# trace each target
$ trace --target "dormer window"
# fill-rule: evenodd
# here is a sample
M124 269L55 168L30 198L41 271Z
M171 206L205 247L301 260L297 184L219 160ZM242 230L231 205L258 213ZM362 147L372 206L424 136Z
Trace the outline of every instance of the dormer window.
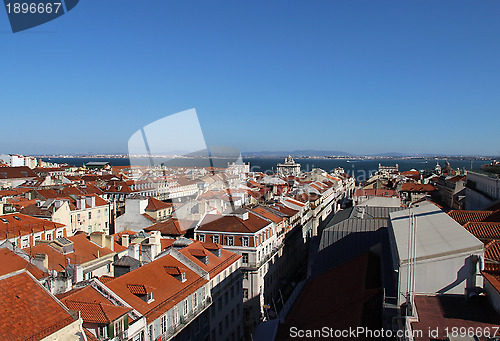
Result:
M192 249L191 251L190 249L190 253L200 261L207 265L209 264L209 259L207 253L202 249Z
M146 286L141 284L126 284L127 287L130 292L131 293L140 298L148 304L154 301L153 295L152 288Z
M154 301L153 294L153 292L149 292L147 295L147 301L146 301L148 304Z
M214 235L212 238L213 242L214 243L218 244L219 242L219 237L218 235Z
M165 271L170 275L178 280L182 282L185 282L187 279L185 270L178 267L168 266L164 266Z
M227 246L233 246L234 244L234 238L233 236L229 236L226 238L226 242Z

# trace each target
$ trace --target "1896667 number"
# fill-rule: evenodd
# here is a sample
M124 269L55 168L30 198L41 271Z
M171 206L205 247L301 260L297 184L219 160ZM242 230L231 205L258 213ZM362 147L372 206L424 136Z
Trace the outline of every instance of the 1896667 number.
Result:
M41 14L45 13L49 14L54 13L58 13L61 7L61 2L34 3L17 2L15 3L6 3L7 13L21 14L25 14L29 13L34 14Z

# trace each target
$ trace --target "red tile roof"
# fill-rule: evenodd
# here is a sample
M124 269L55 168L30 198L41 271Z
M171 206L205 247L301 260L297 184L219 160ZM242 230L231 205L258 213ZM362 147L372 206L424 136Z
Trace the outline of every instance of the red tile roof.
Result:
M254 208L253 207L252 211L272 221L277 224L283 221L285 219L276 214L271 212L260 206L258 206Z
M452 210L447 213L451 217L460 224L464 225L468 222L481 222L486 220L487 218L493 214L493 211L482 211L462 210Z
M43 219L30 216L18 213L13 214L9 214L0 216L0 240L17 237L21 235L28 235L33 233L40 232L48 230L52 230L56 228L60 228L66 226L63 224L57 223Z
M437 340L430 335L427 331L438 329L439 333L437 339L442 340L446 339L446 327L450 331L454 328L463 328L466 330L486 330L486 328L493 330L497 329L500 325L500 317L489 304L486 297L478 297L472 300L467 301L463 296L457 295L422 296L418 294L415 298L415 303L419 319L419 321L411 324L413 329L422 331L422 335L416 335L415 341L430 340ZM483 335L480 340L488 339Z
M103 296L91 286L87 286L81 290L79 290L61 299L68 309L74 311L80 311L82 319L86 322L91 323L108 324L132 310L132 308L123 306L116 305Z
M125 274L107 283L107 287L113 291L140 313L146 317L148 323L150 323L187 297L189 295L207 283L209 282L189 269L185 269L186 273L186 281L182 282L170 275L165 271L164 266L184 267L183 264L170 255L166 255L135 270ZM135 292L142 293L151 291L154 296L154 301L148 303L141 298L131 292L129 288L132 284L134 287ZM142 286L145 288L139 290L137 286Z
M403 183L402 186L401 191L416 192L429 192L434 191L437 189L435 187L429 184L408 183Z
M467 222L462 226L477 238L482 240L500 239L500 223L486 222Z
M167 203L159 200L153 197L149 197L148 200L148 204L145 210L148 211L156 211L161 209L165 209L169 208L173 206L171 203Z
M48 243L39 244L31 247L31 253L33 256L38 253L44 254L48 254L48 262L49 268L58 271L64 270L68 264L68 258L72 264L82 264L109 254L114 252L110 249L105 247L101 247L93 242L92 243L84 233L79 233L71 237L66 238L72 242L74 251L66 254L62 254Z
M500 241L498 240L494 240L492 241L491 241L485 245L485 251L484 256L485 260L484 269L487 270L500 270Z
M37 280L32 277L26 272L19 272L21 273L6 275L0 278L0 321L2 321L2 326L0 329L0 339L5 340L14 341L39 340L44 338L72 323L76 320L54 297L49 294Z
M244 220L236 216L230 215L219 215L207 214L202 221L198 230L203 231L232 232L245 233L254 233L264 228L271 223L266 220L262 219L252 212L248 212L248 219Z
M308 280L285 319L285 323L279 327L277 340L294 340L290 332L290 327L295 326L301 329L320 329L326 326L335 330L345 330L362 326L370 326L375 315L374 310L380 308L375 305L382 292L380 280L376 278L380 270L379 264L375 256L366 253L350 261ZM355 341L357 338L348 338Z
M378 188L376 189L359 189L355 191L354 196L368 196L387 197L396 197L398 193L394 190L382 189Z
M179 236L184 235L186 231L183 228L183 226L188 226L193 223L185 220L185 224L181 223L178 219L170 218L164 221L158 222L148 227L144 228L145 232L156 231L160 231L161 234L165 236Z
M23 258L7 248L0 248L0 276L13 272L18 270L25 269L31 273L36 279L41 279L47 277L47 274Z
M180 250L180 252L206 271L209 272L211 279L215 276L237 261L241 256L220 247L220 245L205 242L195 241L186 247ZM220 249L220 257L218 257L208 250ZM208 257L208 263L206 264L200 258L203 257Z
M22 166L20 167L2 167L0 170L0 179L16 179L33 178L37 177L37 174L33 172L33 170L26 166Z
M104 284L105 284L115 279L115 277L104 275L100 277L99 276L99 281Z

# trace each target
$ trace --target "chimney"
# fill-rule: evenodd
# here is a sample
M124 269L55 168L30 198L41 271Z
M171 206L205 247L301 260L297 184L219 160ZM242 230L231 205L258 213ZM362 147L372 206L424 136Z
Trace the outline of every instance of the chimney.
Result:
M122 237L122 246L128 248L129 246L129 241L130 243L129 236L128 234L123 234Z
M40 269L46 271L48 270L48 266L49 260L48 255L44 253L37 253L33 259L32 261L35 266Z
M99 245L101 247L105 247L105 237L104 233L100 232L94 232L90 234L90 240L95 243Z
M156 257L161 251L161 233L158 231L152 231L150 236L149 239L149 243L151 246L150 251L151 249L151 257L153 261Z
M128 247L128 251L127 255L137 260L140 260L140 256L139 252L140 246L137 244L130 244Z

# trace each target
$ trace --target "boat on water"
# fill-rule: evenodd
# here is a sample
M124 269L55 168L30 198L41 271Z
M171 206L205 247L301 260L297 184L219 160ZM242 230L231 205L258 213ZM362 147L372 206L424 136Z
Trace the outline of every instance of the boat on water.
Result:
M498 174L500 174L500 162L499 162L495 160L490 164L486 164L481 166L481 169L488 172Z

